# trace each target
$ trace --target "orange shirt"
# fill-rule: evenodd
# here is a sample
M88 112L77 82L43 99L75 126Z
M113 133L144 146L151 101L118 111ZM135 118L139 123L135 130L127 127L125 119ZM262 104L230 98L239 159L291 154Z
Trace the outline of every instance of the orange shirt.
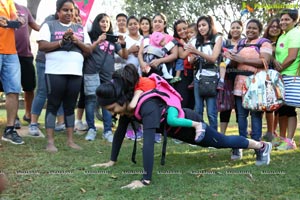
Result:
M17 54L15 42L14 29L10 28L6 28L0 27L0 54ZM7 18L9 20L15 20L17 17L15 5L13 0L0 0L0 16Z
M149 91L155 88L156 86L156 85L155 81L150 79L146 77L140 77L139 82L136 84L135 89L136 90L142 90L144 92Z

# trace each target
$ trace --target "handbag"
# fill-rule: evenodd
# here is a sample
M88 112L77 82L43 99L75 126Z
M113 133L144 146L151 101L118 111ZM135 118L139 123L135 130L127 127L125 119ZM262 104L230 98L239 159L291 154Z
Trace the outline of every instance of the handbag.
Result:
M233 82L231 79L225 78L224 85L224 90L219 90L217 96L217 108L218 112L226 111L231 110L233 109L235 105L235 101L233 93Z
M284 75L283 78L285 90L285 105L295 107L300 107L300 76L290 76ZM299 69L298 67L297 74L299 74Z
M282 79L281 75L277 70L268 69L265 59L262 59L265 69L248 77L245 82L243 86L242 101L242 106L246 109L257 111L274 111L278 109L284 102L285 95L285 90L284 83Z
M199 79L199 95L202 97L215 97L217 94L217 90L218 78L219 80L217 73L217 67L213 66L212 71L213 72L215 72L215 75L203 75L202 72L202 66L204 62L202 59L199 62L199 68L200 72Z

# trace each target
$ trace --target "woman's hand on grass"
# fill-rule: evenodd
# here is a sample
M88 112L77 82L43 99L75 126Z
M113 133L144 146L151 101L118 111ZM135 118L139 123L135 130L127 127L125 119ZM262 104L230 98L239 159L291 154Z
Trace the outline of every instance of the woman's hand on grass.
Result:
M131 190L144 187L146 186L139 180L135 180L133 181L129 184L122 187L120 188L123 189L131 189Z
M105 168L110 167L114 165L115 165L116 162L112 161L107 161L109 162L103 163L95 164L90 167L101 167Z

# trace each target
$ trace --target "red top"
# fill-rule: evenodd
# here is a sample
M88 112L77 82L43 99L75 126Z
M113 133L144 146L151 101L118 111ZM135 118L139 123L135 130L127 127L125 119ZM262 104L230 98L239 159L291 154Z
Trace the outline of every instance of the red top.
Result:
M144 92L151 90L155 88L156 88L156 84L155 81L146 77L140 77L139 81L138 82L135 87L135 91L138 90L142 90Z

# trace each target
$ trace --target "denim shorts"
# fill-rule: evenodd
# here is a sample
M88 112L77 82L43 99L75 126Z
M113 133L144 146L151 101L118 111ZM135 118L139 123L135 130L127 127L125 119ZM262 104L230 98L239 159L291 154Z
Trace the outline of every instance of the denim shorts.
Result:
M99 74L85 74L83 75L84 85L84 93L86 96L91 95L95 95L96 90L97 88L100 84L100 79Z
M21 91L21 76L19 59L17 54L0 54L0 77L3 87L5 94L14 93L20 93Z

